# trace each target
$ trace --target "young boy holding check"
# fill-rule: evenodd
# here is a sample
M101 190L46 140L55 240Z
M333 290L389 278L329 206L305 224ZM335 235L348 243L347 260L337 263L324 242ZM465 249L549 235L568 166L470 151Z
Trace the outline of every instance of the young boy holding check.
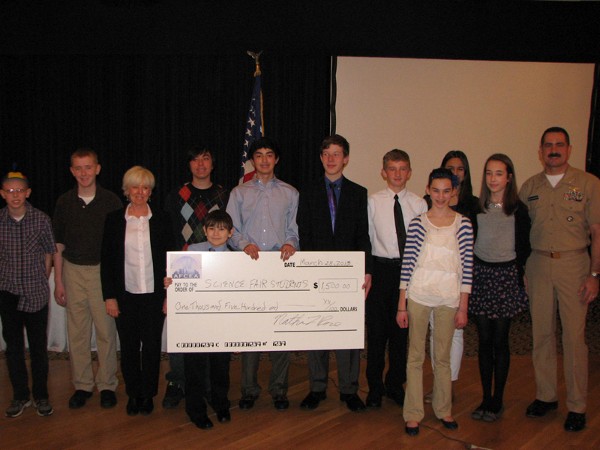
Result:
M208 365L210 384L210 404L215 411L219 422L229 422L231 418L229 410L230 404L228 399L230 353L184 353L186 411L191 420L198 428L209 429L213 427L212 421L208 418L205 397L209 386L205 386L205 379L204 374ZM187 251L230 251L226 241L232 236L233 228L232 218L225 211L219 210L214 210L205 218L204 231L207 241L190 245ZM172 284L172 277L165 277L165 289Z

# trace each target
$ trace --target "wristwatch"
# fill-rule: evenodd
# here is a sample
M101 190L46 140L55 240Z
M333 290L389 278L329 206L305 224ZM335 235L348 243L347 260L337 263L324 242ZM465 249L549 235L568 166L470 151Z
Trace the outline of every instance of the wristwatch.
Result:
M600 273L598 272L591 272L591 276L597 279L600 279Z

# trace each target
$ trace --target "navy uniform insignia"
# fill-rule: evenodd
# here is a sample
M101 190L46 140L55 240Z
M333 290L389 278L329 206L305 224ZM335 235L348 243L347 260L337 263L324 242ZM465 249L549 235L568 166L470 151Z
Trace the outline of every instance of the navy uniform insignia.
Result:
M574 186L570 186L568 191L564 193L563 198L568 201L574 201L581 202L583 199L584 195L579 188Z
M533 196L529 196L527 199L528 202L540 199L538 195L531 195Z

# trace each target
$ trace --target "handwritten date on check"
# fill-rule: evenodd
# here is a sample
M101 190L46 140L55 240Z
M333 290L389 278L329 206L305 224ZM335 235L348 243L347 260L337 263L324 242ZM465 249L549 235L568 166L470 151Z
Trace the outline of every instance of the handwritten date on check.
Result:
M241 252L169 252L167 256L167 275L174 279L167 291L167 352L225 352L342 349L356 349L364 347L364 292L362 288L365 273L364 252L298 252L287 261L281 261L279 252L261 252L258 261Z

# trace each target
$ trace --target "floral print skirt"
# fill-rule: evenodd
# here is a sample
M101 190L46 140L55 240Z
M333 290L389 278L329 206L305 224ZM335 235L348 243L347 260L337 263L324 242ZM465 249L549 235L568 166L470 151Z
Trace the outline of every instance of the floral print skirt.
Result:
M475 257L474 266L474 274L472 292L469 298L468 310L470 315L485 316L490 319L512 318L529 307L528 297L524 287L519 279L519 272L515 261L504 263L487 263Z

